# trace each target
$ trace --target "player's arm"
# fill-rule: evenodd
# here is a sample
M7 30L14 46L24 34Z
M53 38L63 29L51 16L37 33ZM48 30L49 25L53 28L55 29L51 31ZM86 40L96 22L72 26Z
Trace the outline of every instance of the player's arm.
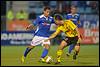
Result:
M72 30L76 30L78 34L78 37L81 38L80 35L78 28L72 21L68 21L70 22L66 24L70 24L68 25L70 26Z
M56 37L59 33L60 32L56 32L52 34L48 39L49 40L50 40Z
M54 38L59 34L62 32L58 29L57 28L56 32L55 32L46 40L50 40Z
M36 27L32 24L31 24L25 28L27 29L25 30L34 30L35 28Z
M81 40L83 38L82 33L79 32ZM77 28L77 31L79 31L79 28Z
M78 17L78 21L77 22L79 26L81 24L80 19L80 14ZM81 40L83 38L82 34L80 33ZM78 27L78 31L79 29L81 27Z
M27 26L26 30L35 30L40 21L40 20L39 16L37 19L32 22L32 24L31 24L28 26Z
M79 32L78 28L76 26L75 30L76 30L78 34L78 38L81 43L82 39L80 32L79 34Z
M80 24L80 16L79 14L77 23Z
M76 22L79 24L80 24L80 21Z
M81 39L80 34L78 28L76 26L75 30L77 31L79 39L80 37Z

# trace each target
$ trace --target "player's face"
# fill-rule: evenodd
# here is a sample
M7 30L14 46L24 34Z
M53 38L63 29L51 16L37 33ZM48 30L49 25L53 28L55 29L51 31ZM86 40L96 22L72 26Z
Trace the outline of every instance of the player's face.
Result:
M73 14L77 12L77 9L74 7L71 8L71 13L73 13Z
M62 25L64 23L63 20L57 20L55 21L57 25Z
M50 12L50 10L48 9L44 11L44 14L47 18L49 16Z

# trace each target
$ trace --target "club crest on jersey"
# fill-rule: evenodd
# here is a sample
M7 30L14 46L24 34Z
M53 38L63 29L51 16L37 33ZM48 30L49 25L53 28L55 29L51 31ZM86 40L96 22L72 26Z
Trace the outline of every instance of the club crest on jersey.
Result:
M52 20L53 19L49 19L50 23Z

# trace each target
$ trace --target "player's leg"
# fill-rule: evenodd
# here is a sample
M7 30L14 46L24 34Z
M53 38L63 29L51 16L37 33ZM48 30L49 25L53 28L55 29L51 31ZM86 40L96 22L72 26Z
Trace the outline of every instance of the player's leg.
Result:
M77 36L76 38L75 36L74 41L75 41L74 44L75 44L74 51L73 59L76 60L76 58L80 50L80 42Z
M75 47L76 54L77 56L80 50L80 43L78 43Z
M50 46L50 41L45 42L43 41L42 47L43 45L44 49L42 53L40 61L41 59L43 63L45 60L44 59L48 54L48 53ZM48 38L43 38L44 40Z
M44 48L41 56L40 61L45 62L44 58L48 55L48 50L49 52L50 45L46 44L44 44Z
M79 43L75 46L74 50L75 50L73 57L74 61L75 60L80 50L80 43Z
M41 42L41 38L40 38L37 36L35 36L32 41L30 46L27 47L24 53L24 56L22 56L21 61L24 62L26 57L27 57L28 54L35 46L40 44Z
M27 54L36 46L28 46L25 51L24 54L24 56L22 56L21 61L22 62L24 62L26 57L27 57Z
M36 46L28 46L25 51L24 53L24 57L28 56L26 55Z
M69 56L72 50L74 49L75 45L76 44L72 44L69 46L69 50L67 54L65 55ZM80 44L80 41L78 39L77 44L78 42L80 46ZM77 47L78 49L79 47L79 46ZM81 37L82 37L82 36L81 35Z
M56 64L60 63L62 61L60 61L62 53L62 50L67 46L73 43L74 44L76 44L78 40L78 37L72 37L74 38L68 37L64 39L61 43L61 44L58 49L57 54L57 60Z
M63 52L63 50L67 45L66 41L63 40L58 48L57 53L57 60L56 64L60 63L61 61L61 56Z
M75 46L74 44L71 44L69 47L68 53L65 55L70 56L71 52Z
M47 56L49 48L50 48L50 45L46 44L44 44L44 49L42 53L41 58L43 58Z
M59 47L58 46L57 57L57 62L54 64L59 64L61 61L62 50L71 43L72 39L73 38L67 37L61 42L61 43Z

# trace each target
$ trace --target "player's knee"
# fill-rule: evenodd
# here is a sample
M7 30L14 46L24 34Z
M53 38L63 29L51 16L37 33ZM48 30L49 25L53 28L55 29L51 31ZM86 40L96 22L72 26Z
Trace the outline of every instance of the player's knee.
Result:
M77 45L75 46L75 50L79 51L80 47L81 46Z
M75 45L79 47L80 47L80 43L79 43L77 44Z
M46 44L43 46L47 49L51 48L50 47L48 44Z
M78 43L78 46L80 46L80 43Z
M60 45L58 49L59 50L63 50L65 46L66 45Z
M36 46L28 46L28 48L34 48Z
M59 49L61 49L61 50L65 48L67 45L65 44L68 44L64 41L62 41L61 46L60 44Z

